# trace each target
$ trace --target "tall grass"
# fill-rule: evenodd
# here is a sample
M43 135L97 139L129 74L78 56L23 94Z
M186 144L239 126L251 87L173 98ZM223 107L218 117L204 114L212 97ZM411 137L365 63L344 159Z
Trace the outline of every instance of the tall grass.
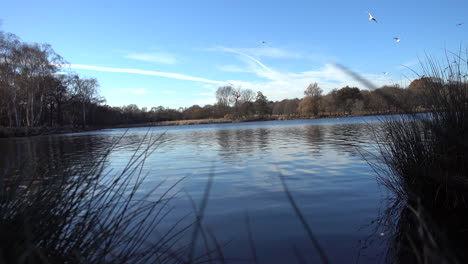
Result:
M23 169L17 170L9 169L1 173L0 185L0 263L202 263L215 257L208 254L194 255L192 251L188 262L187 253L189 245L180 242L196 221L186 221L186 216L174 223L161 234L158 228L172 210L170 202L178 193L176 189L178 182L163 190L162 183L152 190L143 194L139 191L147 175L142 172L146 157L152 153L160 143L160 138L153 139L149 135L140 145L121 172L106 171L106 160L112 148L89 166L75 166L61 167L58 163L55 172L45 171L44 175L38 175L37 170L31 173L26 162Z
M379 174L379 179L394 193L395 203L388 215L397 216L392 218L397 228L391 233L390 262L417 263L465 263L468 259L468 171L468 54L449 54L443 62L430 57L422 64L422 72L418 77L428 76L419 94L428 113L403 115L398 118L385 118L378 139L380 154L380 159L372 164Z
M468 196L468 81L466 77L467 67L466 61L457 56L456 66L453 60L447 67L430 58L427 63L423 64L424 76L432 76L431 81L427 82L420 95L424 99L426 107L429 111L425 114L415 114L402 116L398 119L385 119L384 124L384 133L380 144L383 162L389 166L390 171L383 180L387 186L391 189L403 200L409 200L420 199L425 207L452 209L467 208Z

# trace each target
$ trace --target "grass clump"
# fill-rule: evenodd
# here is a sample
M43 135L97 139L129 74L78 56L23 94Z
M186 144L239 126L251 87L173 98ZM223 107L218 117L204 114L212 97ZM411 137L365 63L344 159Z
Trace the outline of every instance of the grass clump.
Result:
M380 144L383 162L389 166L390 170L383 179L387 186L397 194L399 198L407 201L411 200L420 199L425 207L450 209L467 208L468 196L468 80L465 75L467 67L466 61L462 64L461 56L457 65L450 64L447 68L431 59L423 66L424 74L428 76L435 76L427 79L424 86L419 95L423 98L425 106L428 110L426 114L419 114L405 115L395 119L391 118L384 121L384 133Z
M441 62L429 57L422 65L423 75L419 76L423 84L417 92L427 112L423 114L410 114L384 120L382 129L379 137L380 159L373 165L380 175L380 179L394 194L394 204L387 212L385 221L391 220L396 227L391 227L390 262L417 263L463 263L468 261L468 237L466 231L468 227L468 83L468 53L463 58L460 53L447 56L447 61Z

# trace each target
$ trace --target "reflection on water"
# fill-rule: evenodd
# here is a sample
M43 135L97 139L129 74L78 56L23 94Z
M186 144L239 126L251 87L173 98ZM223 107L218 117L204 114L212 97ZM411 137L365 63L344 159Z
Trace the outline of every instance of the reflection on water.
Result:
M253 237L261 263L288 263L295 260L300 253L307 261L315 262L319 260L286 198L278 177L280 173L286 177L286 181L293 195L329 257L332 263L347 263L357 260L359 241L369 235L369 230L360 229L377 216L381 195L372 170L357 151L357 147L365 147L372 144L370 128L366 122L375 122L375 118L364 118L353 118L261 122L152 128L150 134L154 137L161 136L158 147L146 160L146 172L149 176L142 192L149 192L162 181L166 181L167 188L182 177L186 177L178 187L182 190L180 197L173 201L174 211L166 220L167 227L192 210L186 194L190 195L196 201L200 201L207 180L211 172L215 174L213 187L205 214L204 223L217 237L220 242L232 241L223 249L226 255L249 259L250 255L245 224L245 213L249 213ZM32 138L0 140L0 165L2 169L20 168L26 163L34 162L44 164L51 170L56 166L83 166L99 158L120 138L107 158L108 169L117 171L125 166L127 161L138 148L148 132L147 128L134 128L127 131L120 129ZM367 257L360 255L359 263L374 263L383 261L380 253L385 245L380 244L366 250Z

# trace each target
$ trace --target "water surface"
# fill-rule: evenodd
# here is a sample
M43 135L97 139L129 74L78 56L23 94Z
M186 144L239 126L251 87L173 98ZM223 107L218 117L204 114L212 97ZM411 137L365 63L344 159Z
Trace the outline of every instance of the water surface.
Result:
M146 137L158 138L157 148L146 159L144 172L149 174L140 194L148 193L164 180L162 191L168 188L182 177L186 177L176 187L180 192L177 199L172 200L174 210L159 228L167 228L183 216L193 212L189 196L198 204L202 198L208 178L213 174L214 179L203 222L207 229L213 232L220 243L229 242L222 251L228 256L250 258L250 248L247 237L246 218L248 213L254 243L261 263L292 263L300 255L310 262L317 263L319 259L284 193L279 176L283 175L292 194L332 263L381 263L385 242L369 224L378 217L384 190L378 185L375 174L363 157L373 146L372 133L369 123L379 122L377 117L310 120L277 121L168 127L120 129L39 137L0 140L0 169L25 169L25 165L33 161L53 167L62 166L85 166L100 158L118 140L107 159L107 168L113 173L122 169ZM370 239L375 242L369 246L364 242Z

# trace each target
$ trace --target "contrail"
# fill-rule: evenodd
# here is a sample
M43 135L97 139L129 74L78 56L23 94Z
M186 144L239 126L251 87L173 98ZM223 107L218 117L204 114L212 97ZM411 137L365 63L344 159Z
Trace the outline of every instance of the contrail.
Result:
M184 80L200 82L216 84L222 85L227 83L226 82L213 80L176 73L164 72L146 70L126 68L122 68L104 67L90 65L76 64L63 64L59 66L68 67L74 69L80 69L87 70L104 72L125 73L135 74L164 77L168 78Z

